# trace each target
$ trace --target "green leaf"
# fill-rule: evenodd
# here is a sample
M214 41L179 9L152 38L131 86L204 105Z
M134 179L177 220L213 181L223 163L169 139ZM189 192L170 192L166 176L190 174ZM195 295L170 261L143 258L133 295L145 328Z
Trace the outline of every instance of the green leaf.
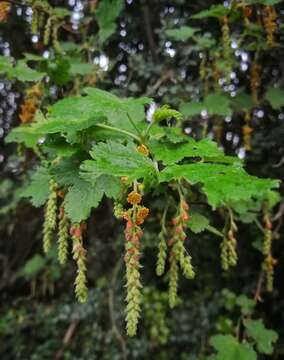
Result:
M239 343L236 338L230 335L217 335L210 338L210 343L218 353L209 357L208 359L213 360L257 360L257 356L254 350L249 344L245 343Z
M92 209L98 206L104 194L110 197L116 198L120 190L120 184L119 180L111 176L104 175L97 178L93 184L90 183L82 179L77 179L74 185L69 188L64 200L64 208L66 212L70 218L72 222L79 222L88 218Z
M108 119L108 123L119 128L129 130L136 131L129 119L127 113L132 118L135 123L140 122L145 119L144 106L152 101L152 99L144 97L135 99L131 98L120 98L106 91L95 88L88 88L85 90L86 96L81 96L69 97L59 101L50 108L49 118L58 119L64 122L72 121L77 122L86 121L93 118L96 114L101 113Z
M174 179L178 180L184 178L192 185L200 183L203 191L206 195L209 203L212 207L214 209L219 206L228 204L232 204L236 201L240 200L244 200L252 198L266 199L271 189L279 186L278 180L260 179L256 177L248 175L240 166L234 165L195 163L196 164L177 165L173 165L165 168L160 174L160 181L162 182Z
M14 69L9 72L9 76L17 79L24 82L27 81L40 81L45 75L45 73L39 72L33 69L29 68L25 62L26 61L20 60L14 68Z
M31 259L27 261L23 268L21 272L23 275L25 277L30 280L34 278L41 270L43 270L46 264L47 259L38 254L35 254Z
M247 296L242 294L243 295L239 295L236 300L236 304L241 308L241 311L243 315L250 315L253 311L256 304L254 300L248 297Z
M162 161L166 165L174 164L180 161L185 158L195 157L208 158L208 159L213 158L217 162L226 162L226 156L224 156L223 151L218 148L216 143L208 139L203 139L199 141L196 141L192 138L188 137L187 142L179 144L175 144L168 142L164 142L152 141L150 144L150 149L156 160Z
M252 96L247 93L243 91L241 91L233 98L232 103L233 110L237 112L250 110L254 105L252 101Z
M18 143L22 143L26 146L32 148L38 143L39 138L43 136L43 134L39 133L34 128L29 125L22 125L12 129L8 135L6 136L5 141L7 143L17 142Z
M181 102L179 109L182 114L186 117L191 117L196 115L200 115L200 114L205 108L202 102L193 102L187 103L183 102L182 104Z
M230 8L224 7L224 6L220 4L221 5L213 5L208 9L202 11L190 17L193 19L203 19L209 17L215 17L220 18L228 14L230 10L228 9Z
M267 92L265 97L270 103L273 109L279 109L284 106L284 91L278 88L269 88Z
M206 230L209 224L209 222L208 218L197 212L190 212L190 218L187 224L191 231L196 234L200 233L205 230Z
M27 66L25 60L21 60L17 62L16 66L13 66L13 62L11 57L0 56L0 74L6 73L8 78L12 79L15 78L19 80L24 82L29 81L38 81L42 79L45 75L45 73L39 72Z
M214 115L231 116L232 114L231 103L230 99L226 96L222 94L218 93L213 93L207 95L202 102L198 102L182 103L179 109L183 114L185 116L190 116L199 115L202 110L206 110L209 115Z
M73 75L81 75L83 76L91 73L94 72L95 68L95 67L93 64L81 62L79 61L71 61L70 64L70 73Z
M126 176L133 180L147 177L155 172L155 169L152 161L147 157L137 151L134 145L130 144L126 146L109 140L107 143L100 143L94 146L90 154L94 160L86 160L81 167L84 175L83 176L91 181L101 175Z
M10 71L13 67L13 59L11 57L5 56L0 56L0 74L6 73Z
M194 37L194 41L196 42L198 47L201 49L209 49L216 45L216 40L214 38L207 36L206 37L204 33L202 36L196 36Z
M71 16L72 14L73 13L69 10L65 8L58 7L54 7L50 9L52 9L52 15L53 15L59 19L63 19L68 16Z
M261 4L269 6L275 5L281 2L283 0L246 0L246 3L249 4Z
M99 27L99 41L101 45L107 42L107 41L115 31L116 27L115 21L120 14L124 6L124 2L121 0L103 0L105 1L100 1L98 7L96 11L96 17Z
M209 94L205 97L204 102L203 101L205 107L209 114L215 114L219 115L228 116L232 115L232 110L230 106L231 102L229 98L226 96L222 94L218 93L213 93L215 94Z
M61 117L54 118L50 118L43 122L34 123L31 127L33 128L35 132L40 133L46 134L59 133L65 133L67 134L76 132L81 130L86 129L98 123L103 121L104 117L102 113L94 111L92 117L88 118L69 118L66 116L65 118Z
M181 128L171 127L162 127L163 135L169 141L174 144L178 144L182 143L187 142L189 138L188 135L185 135L182 130ZM152 133L151 134L152 136Z
M38 207L44 205L48 198L49 194L49 173L47 168L43 166L39 166L36 170L31 177L31 181L29 185L21 192L21 196L30 198L31 203L36 207Z
M166 35L167 35L171 38L178 41L185 41L191 38L199 29L190 27L188 26L183 26L177 29L170 29L166 30Z
M248 319L243 321L246 328L247 334L252 338L253 338L256 343L257 349L260 352L266 354L272 354L273 350L273 344L277 341L278 337L277 333L275 331L266 329L263 323L263 319L256 320L252 320Z
M60 186L68 190L64 200L64 207L72 222L79 222L88 218L92 209L98 206L104 194L111 198L116 198L120 190L120 180L111 176L105 175L100 176L90 182L80 177L79 171L82 158L74 155L71 157L62 159L57 163L52 165L50 172L53 177L58 184Z

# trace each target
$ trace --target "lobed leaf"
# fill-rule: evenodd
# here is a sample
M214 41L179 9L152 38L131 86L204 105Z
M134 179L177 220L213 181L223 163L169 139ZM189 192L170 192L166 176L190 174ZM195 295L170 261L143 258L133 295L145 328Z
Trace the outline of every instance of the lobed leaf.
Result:
M179 165L172 165L165 168L159 175L161 182L168 181L175 179L185 179L192 185L200 183L203 191L206 195L209 203L214 210L217 207L232 203L236 201L249 199L252 198L260 198L265 199L268 197L270 189L278 187L278 181L269 179L260 179L256 177L248 175L240 166L234 165L200 163Z
M155 172L154 164L149 158L137 151L134 145L130 144L126 146L109 140L107 143L100 143L94 146L90 154L94 160L86 160L81 167L84 175L83 176L91 181L101 175L126 176L133 180L136 179L148 177Z
M273 344L277 341L278 337L277 333L275 331L267 329L265 327L262 319L256 320L247 319L243 321L248 335L249 336L255 340L257 348L258 351L265 354L272 354L273 350Z

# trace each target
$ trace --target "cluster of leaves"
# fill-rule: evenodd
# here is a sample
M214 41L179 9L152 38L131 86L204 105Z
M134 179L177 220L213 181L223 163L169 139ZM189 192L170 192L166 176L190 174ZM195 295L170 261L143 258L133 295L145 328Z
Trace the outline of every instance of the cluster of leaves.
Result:
M39 113L34 123L13 129L6 139L7 142L15 141L28 147L40 154L41 164L32 175L30 185L24 190L23 195L31 198L32 203L37 206L43 205L49 199L50 183L51 179L65 195L62 206L73 226L89 218L92 209L98 206L104 195L117 201L124 203L123 197L128 188L137 183L143 186L142 195L156 196L159 187L167 186L166 197L177 186L181 186L188 202L192 199L206 202L214 210L225 207L238 211L239 203L245 204L247 211L254 207L255 202L268 202L272 207L275 203L274 189L278 187L278 181L258 178L246 173L240 160L233 157L225 156L215 143L208 139L197 141L182 134L179 121L175 127L168 122L173 116L180 121L181 115L167 107L158 109L153 117L153 121L149 123L145 122L144 106L152 101L148 98L131 98L121 99L110 93L96 88L86 88L83 95L67 98L59 101L49 108L47 114ZM191 227L195 230L203 216L197 213L193 218ZM139 151L139 145L145 148L147 153ZM206 221L201 230L208 228Z

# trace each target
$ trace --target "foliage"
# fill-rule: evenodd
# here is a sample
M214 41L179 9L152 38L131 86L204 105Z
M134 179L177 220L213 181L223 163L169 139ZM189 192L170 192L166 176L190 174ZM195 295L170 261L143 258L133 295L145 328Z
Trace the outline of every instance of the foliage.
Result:
M33 352L32 358L140 358L152 357L162 360L172 358L244 359L253 360L273 353L278 337L275 331L266 329L264 324L278 320L260 319L267 313L281 313L275 307L268 310L260 302L263 296L273 303L279 294L273 290L274 269L281 258L280 244L274 240L281 237L281 172L281 147L283 95L280 66L277 62L283 52L280 45L283 34L281 3L277 0L229 2L190 3L180 0L170 5L163 1L150 5L148 1L136 4L119 0L102 0L62 7L40 0L12 5L12 11L27 7L25 27L29 26L27 38L32 38L31 47L24 43L0 57L0 75L20 93L19 123L6 136L7 152L17 149L16 166L11 159L4 164L5 171L15 180L1 183L1 216L5 217L4 226L10 222L10 214L15 222L4 229L4 238L17 238L18 221L26 215L22 208L26 203L19 200L29 198L33 206L39 207L33 220L43 220L43 247L47 255L41 256L33 241L23 253L20 270L10 279L3 270L6 285L13 281L30 285L32 295L36 297L39 285L43 299L56 293L55 302L67 302L72 308L64 320L67 331L82 320L88 324L88 330L79 328L71 343L48 341ZM0 328L12 345L11 328L19 329L19 341L14 350L5 349L6 353L25 359L33 340L25 347L25 335L20 323L22 311L25 325L28 315L22 310L5 310ZM43 328L48 337L53 331L61 338L60 306ZM76 266L74 287L76 298L84 305L79 305L65 298ZM140 336L130 340L123 334L123 297L126 301L126 334ZM39 240L42 231L30 221L30 238ZM120 269L122 252L126 270L126 282ZM10 24L5 5L4 27ZM222 288L236 288L240 295ZM179 307L170 312L167 304ZM189 282L179 277L181 272L186 279L196 279ZM273 296L265 295L263 285ZM255 290L256 275L261 273ZM237 266L237 271L225 271ZM155 266L158 278L153 276ZM41 309L36 309L39 319Z

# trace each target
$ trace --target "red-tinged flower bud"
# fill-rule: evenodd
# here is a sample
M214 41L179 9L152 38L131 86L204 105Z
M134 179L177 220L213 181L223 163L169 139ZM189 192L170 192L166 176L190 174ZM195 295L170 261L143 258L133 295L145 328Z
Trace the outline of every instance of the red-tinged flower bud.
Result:
M173 225L177 225L178 224L180 220L179 217L176 217L172 219L172 223Z

